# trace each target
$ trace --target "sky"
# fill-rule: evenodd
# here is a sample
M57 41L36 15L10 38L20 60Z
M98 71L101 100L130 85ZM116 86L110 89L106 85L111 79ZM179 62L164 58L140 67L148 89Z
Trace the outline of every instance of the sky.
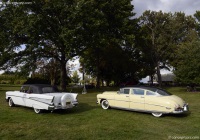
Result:
M134 6L134 13L136 13L136 17L137 17L141 16L144 11L149 10L154 11L158 11L162 10L164 12L173 12L171 13L178 12L183 12L187 15L193 15L198 9L200 12L200 0L133 0L132 3Z

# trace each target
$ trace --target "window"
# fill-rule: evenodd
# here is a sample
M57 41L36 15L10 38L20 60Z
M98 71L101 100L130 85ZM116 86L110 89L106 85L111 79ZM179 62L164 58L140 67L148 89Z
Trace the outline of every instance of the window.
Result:
M42 87L42 93L54 93L59 92L57 88L58 87L54 87L48 86L50 87L46 86L48 87Z
M120 89L120 94L129 94L130 89Z
M156 95L158 94L152 91L148 91L147 90L146 95L154 96L152 95Z
M26 93L28 93L29 89L29 86L22 86L20 91Z
M133 94L138 95L144 95L144 90L140 89L133 89Z
M130 89L124 89L124 94L129 94Z
M32 93L36 94L37 92L37 88L33 87L30 87L29 91L30 89L30 93Z
M51 87L43 87L42 90L43 93L52 93L53 92L53 88Z
M163 96L168 96L172 95L172 94L164 90L159 89L158 88L157 93Z

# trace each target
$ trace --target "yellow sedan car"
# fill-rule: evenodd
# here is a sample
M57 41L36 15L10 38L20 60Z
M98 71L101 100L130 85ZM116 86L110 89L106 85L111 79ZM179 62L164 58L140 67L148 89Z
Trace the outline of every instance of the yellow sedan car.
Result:
M179 97L175 95L173 95L162 89L150 87L126 87L122 88L118 91L107 91L97 95L97 103L101 105L103 109L116 108L120 109L137 111L153 113L151 114L156 117L160 117L164 114L168 114L170 113L175 114L179 114L184 113L189 111L188 105L184 100Z

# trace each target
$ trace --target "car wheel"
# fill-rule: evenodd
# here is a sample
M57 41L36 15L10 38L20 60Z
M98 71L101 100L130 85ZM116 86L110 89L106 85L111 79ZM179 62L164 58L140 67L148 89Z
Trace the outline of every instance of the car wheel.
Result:
M9 98L9 106L11 107L15 106L14 102L13 102L12 98Z
M34 108L35 113L39 114L40 113L43 111L40 109Z
M155 112L151 114L155 117L160 117L164 114L157 112Z
M107 100L103 100L101 103L102 108L104 109L108 109L110 106L109 107L109 102Z

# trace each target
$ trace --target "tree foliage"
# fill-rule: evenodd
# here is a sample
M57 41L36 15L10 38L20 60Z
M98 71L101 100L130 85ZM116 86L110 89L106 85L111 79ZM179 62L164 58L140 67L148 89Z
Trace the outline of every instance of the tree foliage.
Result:
M178 52L177 53L178 58L177 59L179 60L175 70L174 72L177 78L177 82L178 81L185 84L200 84L200 73L199 75L200 65L199 61L200 59L200 40L193 40L195 41L185 43L181 45Z
M196 22L194 22L195 19L191 17L191 16L183 20L188 22L185 24L185 28L186 26L188 30L182 30L182 32L185 32L185 36L183 37L182 38L181 42L180 42L175 51L175 56L172 64L174 67L174 73L176 74L177 80L178 81L185 84L200 84L200 77L199 72L200 68L199 63L200 57L199 59L200 47L199 29L200 25L199 23L200 19L200 13L198 10L195 14Z
M24 50L18 52L16 57L14 53L10 53L16 60L7 59L15 65L16 65L22 61L28 64L26 60L30 60L33 65L42 57L53 58L60 63L61 75L61 87L64 91L66 84L66 64L68 60L77 55L82 55L85 49L92 48L97 52L97 58L99 58L98 49L105 46L114 45L120 46L126 43L125 39L131 42L134 37L131 32L133 27L131 18L134 14L132 13L133 7L130 0L115 1L113 0L109 1L105 0L100 1L94 0L89 1L83 0L65 0L57 1L35 0L29 5L18 5L4 6L2 10L3 13L7 13L12 17L5 24L11 24L13 28L10 29L13 35L11 42L14 42L12 50L13 52L16 46L23 44L25 44ZM96 60L96 64L98 65L100 60ZM4 14L4 19L7 18L7 14ZM97 80L100 74L97 71ZM34 67L30 69L34 69Z
M134 19L133 7L130 0L123 0L119 1L113 0L89 0L62 0L58 1L54 0L50 1L46 0L34 0L29 4L2 4L0 8L0 69L8 69L14 67L24 76L37 72L49 78L54 85L59 77L62 90L65 90L67 82L67 62L75 56L81 56L81 63L85 68L87 74L91 75L97 79L97 88L103 80L109 84L112 80L117 84L129 81L134 82L145 76L157 73L160 85L161 81L160 69L165 68L172 65L179 79L184 79L179 77L185 68L182 64L186 65L187 61L181 54L189 48L187 57L196 63L197 59L193 60L192 55L193 51L199 51L194 45L199 45L198 41L200 32L200 13L198 10L194 16L187 16L181 12L173 13L165 13L161 11L157 12L153 11L145 11L140 18ZM44 67L38 70L38 63L43 61ZM192 69L193 65L187 67Z
M160 71L160 69L165 68L169 68L167 67L171 65L175 67L174 63L176 62L176 51L179 47L179 44L183 43L187 38L194 29L195 31L195 23L194 19L190 16L186 16L184 13L178 12L173 14L171 13L164 13L161 11L157 12L153 11L147 11L143 13L144 14L140 17L140 21L142 26L145 31L146 37L146 41L150 42L149 43L146 47L150 48L149 49L149 53L146 53L147 59L149 56L150 63L152 67L156 67L156 71L158 79L159 84L160 86L162 85L162 81Z
M78 71L74 71L71 77L72 82L75 83L79 83L80 79L79 74L78 76Z
M87 73L97 77L97 88L100 84L100 80L106 80L109 84L109 81L114 80L116 81L124 78L127 73L124 67L127 67L128 60L129 55L122 52L126 49L127 45L133 45L134 39L134 32L136 21L130 18L134 17L134 13L132 13L133 7L130 0L115 1L113 0L111 1L104 0L100 1L90 1L95 9L91 10L94 14L92 19L96 19L90 22L94 22L92 26L88 26L88 21L83 27L93 34L87 38L88 42L87 42L90 47L84 51L83 55L81 55L83 59L82 64L85 65Z

